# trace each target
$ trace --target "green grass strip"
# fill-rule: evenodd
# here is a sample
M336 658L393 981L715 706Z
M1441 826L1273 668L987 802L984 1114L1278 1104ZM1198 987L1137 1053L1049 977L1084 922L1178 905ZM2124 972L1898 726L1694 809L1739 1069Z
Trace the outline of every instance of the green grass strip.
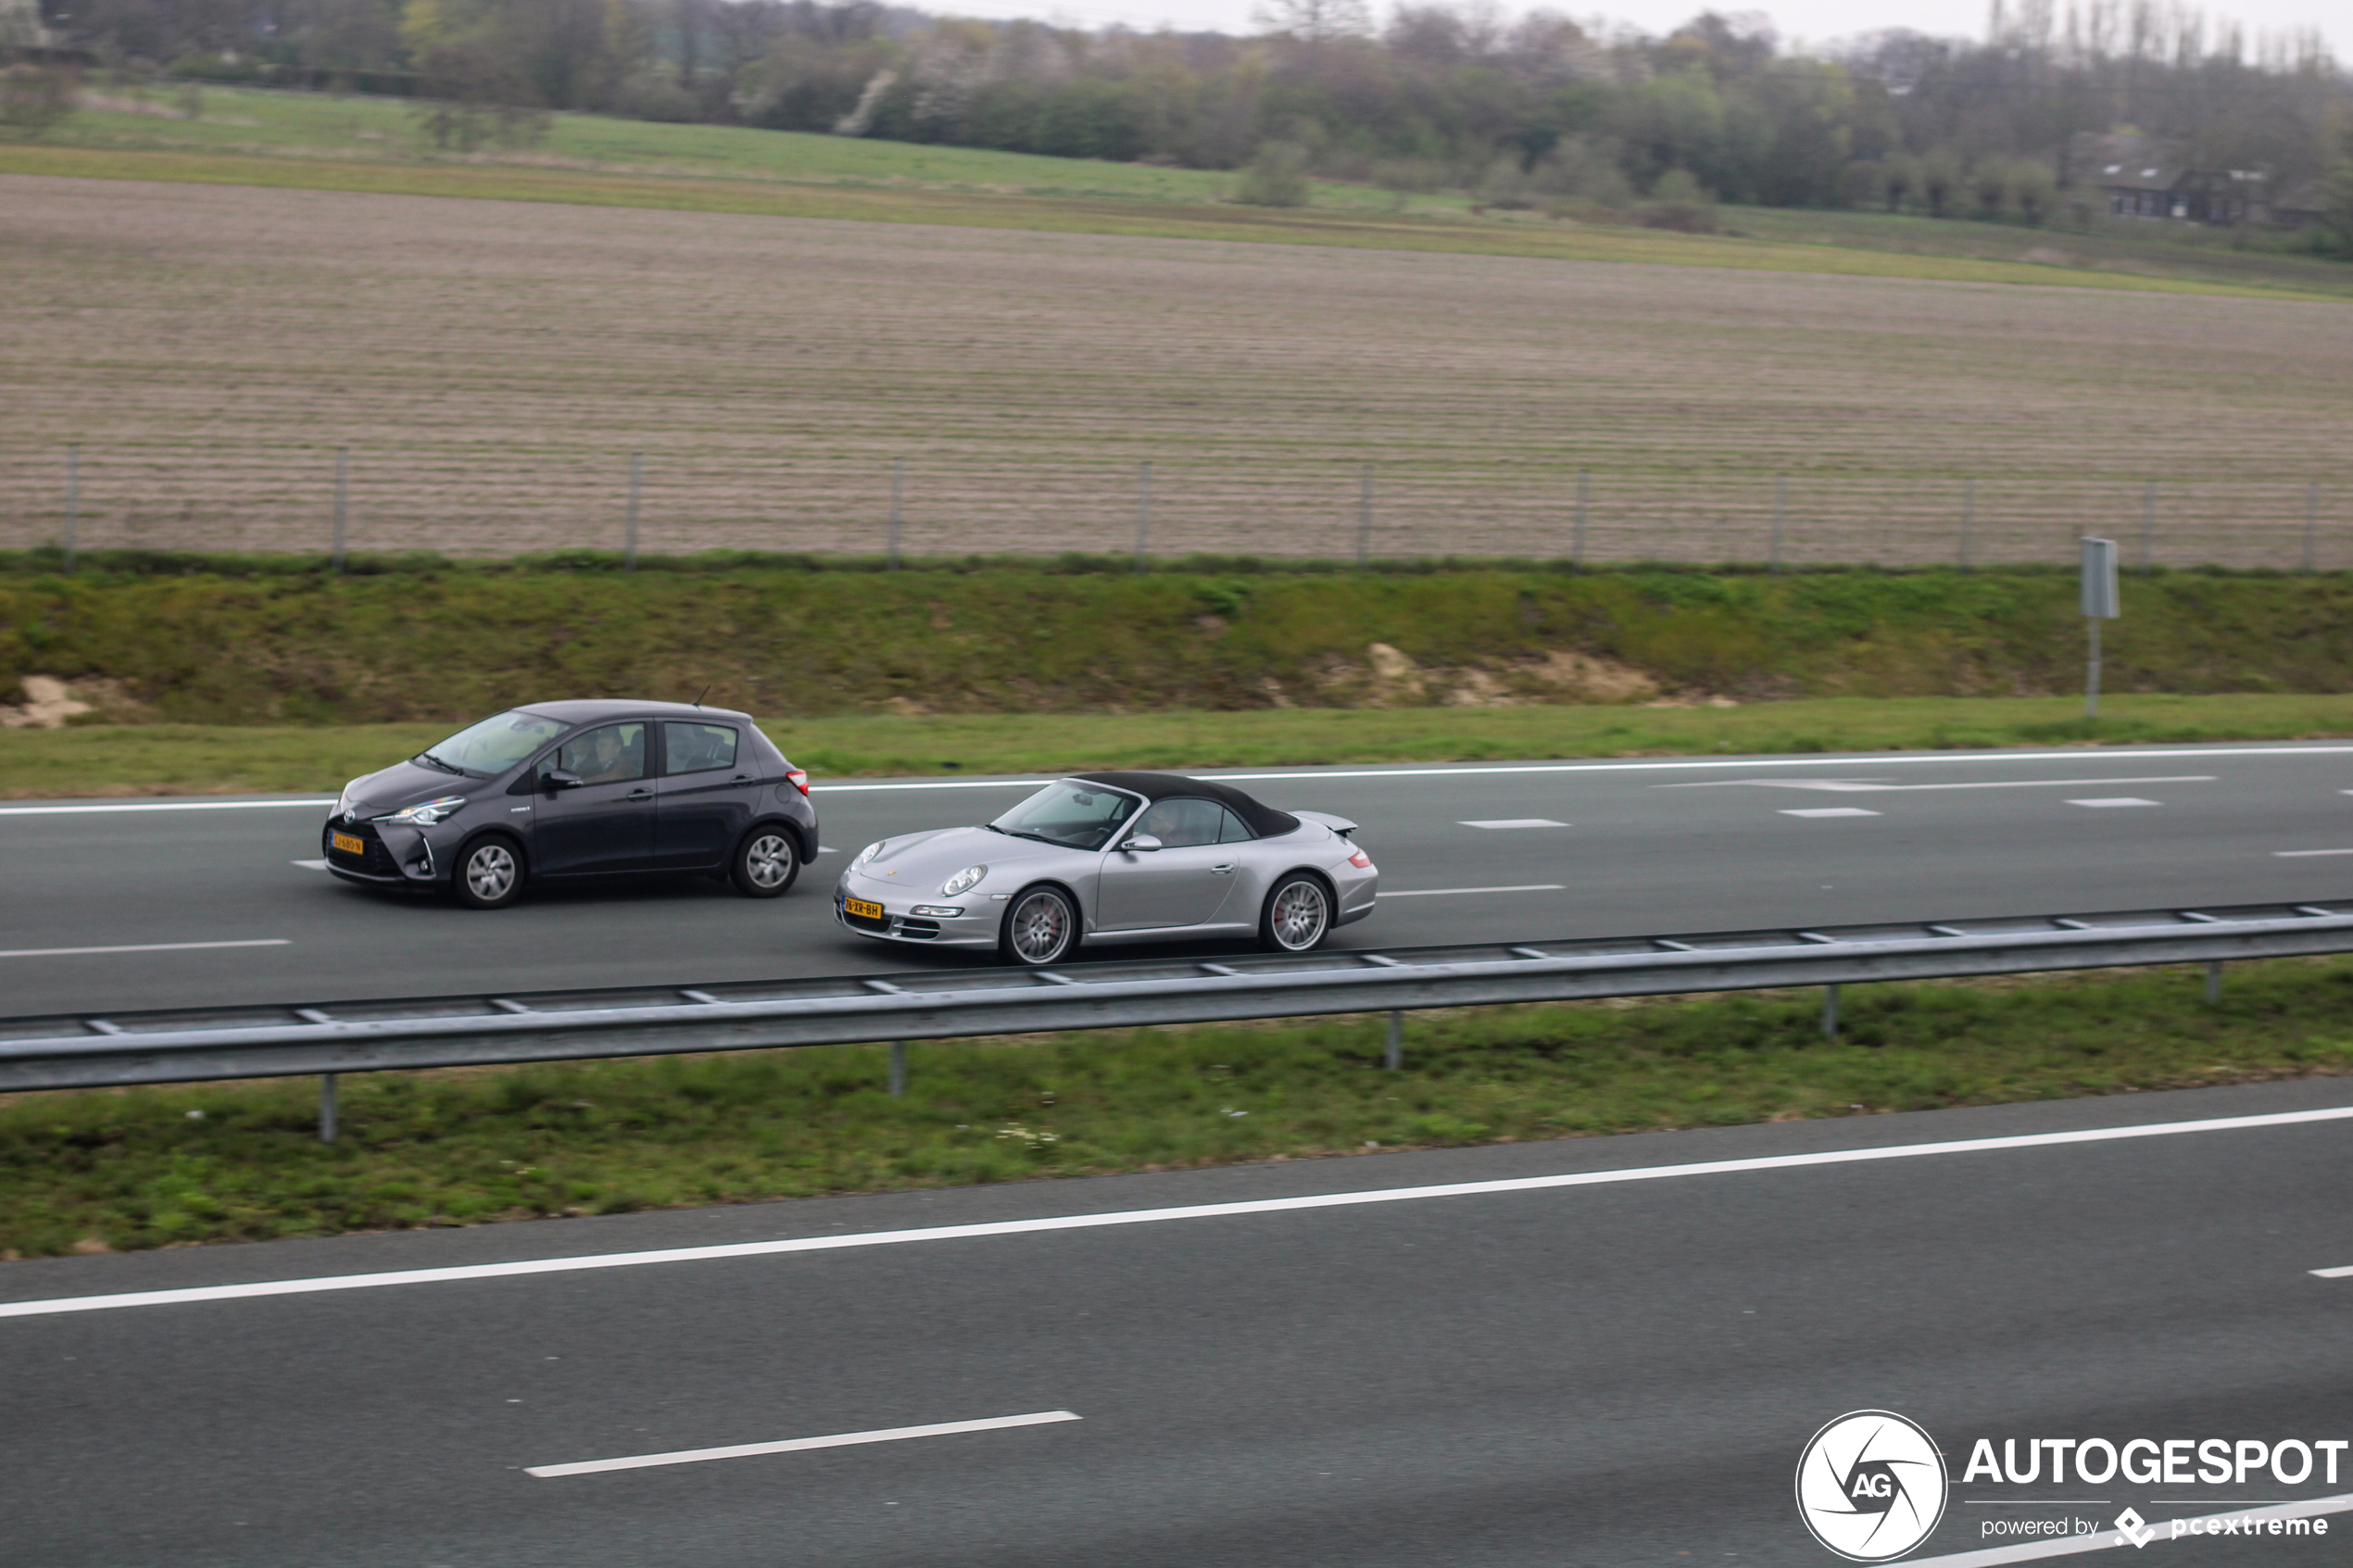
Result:
M2238 693L2234 695L2104 696L2100 720L2085 721L2080 697L1824 699L1758 703L1731 709L1625 706L1533 706L1491 709L1295 709L1125 714L858 715L768 721L769 733L818 780L913 774L1014 774L1116 767L1187 769L1642 757L2309 739L2353 736L2353 696ZM334 791L348 780L419 751L456 726L439 721L310 728L189 724L76 725L61 729L0 731L0 799Z
M2202 971L2191 968L2016 980L1847 987L1843 1038L1822 1040L1818 990L1411 1014L1403 1073L1382 1072L1380 1017L915 1045L907 1097L889 1098L881 1047L841 1047L417 1074L346 1076L337 1144L317 1144L310 1081L24 1096L0 1106L0 1255L10 1257L507 1220L1330 1155L2056 1098L2353 1072L2353 960L2305 960L2233 966L2219 1007L2201 1001Z
M1005 230L1706 267L1856 276L2341 302L2344 295L2304 290L2008 261L1565 224L1509 223L1164 202L933 191L668 175L635 175L528 167L370 162L310 157L102 149L0 143L0 174L63 176L941 225Z

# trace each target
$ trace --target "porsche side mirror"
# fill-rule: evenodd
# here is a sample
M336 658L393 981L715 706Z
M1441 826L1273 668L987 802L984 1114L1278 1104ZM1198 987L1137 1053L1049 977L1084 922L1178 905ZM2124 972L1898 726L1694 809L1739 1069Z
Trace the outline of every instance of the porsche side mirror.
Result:
M1119 848L1124 852L1147 852L1157 851L1163 847L1161 841L1155 836L1148 834L1139 834L1124 842Z
M561 770L555 770L542 775L543 786L551 794L582 786L583 780L575 773Z

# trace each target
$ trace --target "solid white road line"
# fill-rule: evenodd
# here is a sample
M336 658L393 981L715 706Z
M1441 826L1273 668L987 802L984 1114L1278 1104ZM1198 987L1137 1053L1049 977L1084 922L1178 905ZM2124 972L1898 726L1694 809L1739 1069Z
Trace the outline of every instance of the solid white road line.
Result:
M68 947L40 949L0 950L0 959L122 954L132 953L271 947L291 945L290 939L253 939L240 940Z
M1731 759L1690 759L1331 770L1311 768L1263 772L1202 771L1190 776L1231 782L1480 776L1512 774L1548 774L1645 771L1757 769L1778 767L1826 767L2036 761L2049 760L2079 764L2087 759L2083 751L2050 753L1985 751ZM2289 746L2132 750L2114 753L2120 759L2177 759L2353 754L2353 746ZM1039 787L1053 778L812 784L812 791L845 792L939 789Z
M2130 797L2071 798L2064 803L2074 806L2089 808L2119 808L2157 807L2161 803L2143 798Z
M2309 1271L2316 1276L2328 1279L2353 1277L2353 1265Z
M602 1460L526 1467L525 1474L545 1478L689 1463L751 1456L792 1452L1071 1422L1084 1419L1070 1411L1055 1411L1004 1417L974 1420Z
M1856 808L1820 808L1817 809L1784 809L1778 813L1803 818L1875 817L1882 814L1874 810Z
M1521 884L1519 885L1441 889L1383 891L1378 897L1381 899L1408 897L1447 896L1565 890L1565 884Z
M2030 787L2067 787L2101 784L2140 784L2218 781L2214 775L2014 781L1984 781L1906 784L1857 780L1734 780L1661 784L1656 788L1727 787L1746 786L1796 789L1827 792L1914 792Z
M1457 824L1483 830L1508 830L1567 827L1568 823L1549 819L1535 818L1491 820L1464 820Z
M1906 1560L1906 1568L1995 1568L2005 1564L2183 1539L2207 1541L2213 1527L2233 1520L2264 1522L2324 1516L2353 1512L2353 1493L2178 1520L2158 1521L2146 1524L2140 1543L2134 1543L2115 1528L2083 1536L2064 1537L1937 1557Z
M1945 1155L2113 1142L2190 1134L2293 1126L2353 1120L2353 1106L2309 1110L1671 1165L912 1229L262 1282L0 1303L0 1318L6 1318L493 1278L947 1240L965 1239L1588 1186L1680 1177L1807 1168Z
M2330 848L2293 851L2280 851L2272 852L2274 858L2300 858L2353 855L2353 848Z
M137 803L53 805L0 808L0 816L136 812L155 811L333 807L336 802L335 797L254 800L144 802Z

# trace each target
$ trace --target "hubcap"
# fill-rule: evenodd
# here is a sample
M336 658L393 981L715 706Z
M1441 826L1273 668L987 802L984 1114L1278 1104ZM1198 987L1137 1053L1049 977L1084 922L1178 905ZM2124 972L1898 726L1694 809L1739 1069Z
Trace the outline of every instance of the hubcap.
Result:
M1070 915L1061 897L1042 892L1027 897L1018 906L1012 919L1012 944L1017 955L1027 962L1043 963L1058 958L1067 939Z
M749 879L756 886L765 889L780 885L789 873L792 862L790 848L781 837L773 834L761 836L751 844L747 853L747 870Z
M491 845L478 849L469 858L466 872L469 888L478 898L495 900L503 897L514 884L517 865L511 853L502 846Z
M1277 894L1271 924L1277 942L1287 949L1300 949L1310 946L1322 935L1327 918L1327 903L1321 889L1311 883L1301 882L1289 884Z

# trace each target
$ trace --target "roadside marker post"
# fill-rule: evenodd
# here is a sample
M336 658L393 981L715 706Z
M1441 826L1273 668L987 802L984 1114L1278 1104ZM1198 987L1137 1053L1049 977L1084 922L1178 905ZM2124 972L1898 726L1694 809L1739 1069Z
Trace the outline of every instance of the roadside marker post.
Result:
M2102 659L2100 621L2121 616L2117 546L2113 541L2087 535L2081 540L2081 610L2087 622L2088 648L2085 717L2097 717Z

